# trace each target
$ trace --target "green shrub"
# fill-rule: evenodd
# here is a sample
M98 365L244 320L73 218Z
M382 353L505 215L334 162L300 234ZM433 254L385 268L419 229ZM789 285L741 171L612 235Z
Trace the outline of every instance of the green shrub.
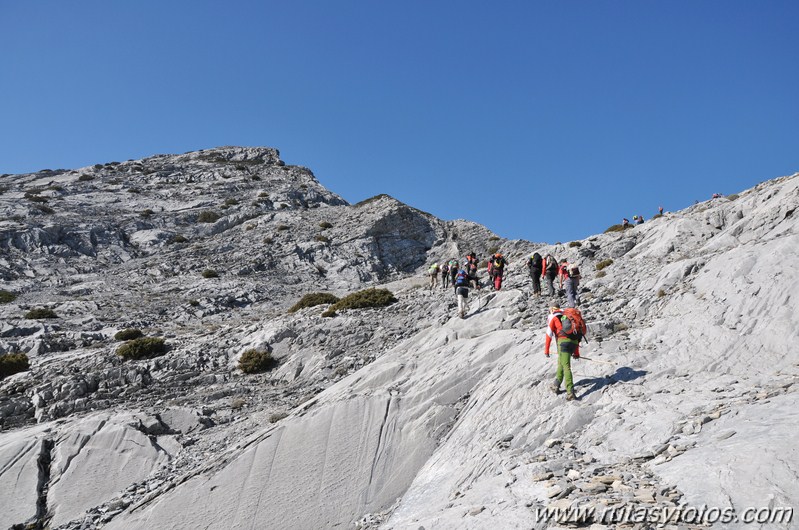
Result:
M190 306L195 307L197 307L201 305L199 301L195 299L193 299L188 302Z
M9 291L0 289L0 303L8 303L13 302L16 298L16 294L13 293Z
M595 265L596 271L600 271L613 264L613 260L611 259L606 259L599 262Z
M90 181L94 180L94 177L90 175L86 174L83 174L79 176L78 181Z
M371 288L353 293L341 299L330 307L326 313L331 312L333 313L327 316L334 316L337 310L344 309L353 309L373 307L384 307L396 302L397 300L391 291L384 289Z
M162 355L169 350L163 338L151 337L143 337L128 341L117 349L116 353L121 357L128 360L133 360L150 358Z
M581 247L582 245L583 244L579 241L573 241L568 244L568 247L572 248L577 247Z
M24 194L24 197L31 202L40 203L44 203L48 202L47 198L43 197L40 196L33 193L28 192Z
M276 365L276 361L272 357L270 353L266 351L262 351L254 349L249 349L243 353L239 360L238 366L241 371L247 374L257 373L271 370Z
M216 270L212 269L206 269L201 272L203 277L208 279L213 278L217 278L220 276L219 275Z
M329 243L330 243L331 240L327 237L320 234L319 234L315 236L314 235L314 240L318 242Z
M607 273L603 270L601 271L599 271L595 274L595 278L600 278L605 277Z
M291 228L287 225L281 224L280 226L279 224L276 228L277 231L285 231L290 229Z
M333 227L334 226L330 223L326 221L319 223L319 227L322 229L328 229Z
M265 237L267 238L264 238L263 243L267 245L271 245L274 241L273 238L269 237Z
M224 205L228 206L232 206L240 204L239 203L239 201L234 198L227 198L224 203Z
M337 316L334 306L331 306L331 307L324 311L321 315L323 317L328 318Z
M501 239L497 236L491 236L487 239L490 241L497 241Z
M620 224L615 224L606 229L604 232L605 233L620 232L624 230L624 226Z
M147 218L151 217L154 213L154 211L150 209L144 209L140 214L142 217Z
M731 194L733 195L728 195L726 198L730 201L734 201L739 198L739 195L737 194Z
M198 215L197 220L198 222L207 223L211 223L215 222L221 218L221 215L215 212L211 211L203 211Z
M246 405L246 400L242 398L234 398L231 403L231 409L236 410L238 410L242 408Z
M305 295L287 311L293 313L301 309L312 307L324 304L334 304L338 302L339 298L332 294L328 293L316 292L318 293L310 293Z
M169 239L167 240L167 244L170 244L185 243L189 241L186 237L180 234L176 234Z
M143 332L136 328L127 328L117 332L114 336L114 339L120 341L126 341L136 339L143 337Z
M657 293L658 298L666 296L667 293L666 293L664 289L659 289Z
M29 360L26 354L22 353L13 353L0 356L0 380L6 377L21 372L29 370Z
M287 417L288 415L287 413L283 412L278 412L280 413L275 413L269 416L269 422L272 423L276 423L281 420Z
M269 194L267 192L263 191L258 194L259 199L260 198L268 198L269 196Z
M57 314L51 309L47 308L37 308L29 311L25 314L24 318L29 319L49 319L58 318Z
M254 229L255 229L255 225L251 224L249 224L245 226L245 231L250 231Z

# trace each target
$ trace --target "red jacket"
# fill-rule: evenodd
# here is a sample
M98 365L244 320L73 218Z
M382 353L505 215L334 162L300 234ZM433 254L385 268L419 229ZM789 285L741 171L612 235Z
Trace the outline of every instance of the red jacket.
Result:
M547 326L545 341L545 354L549 356L552 337L553 338L564 338L567 336L562 332L563 327L560 319L561 313L556 313L549 316ZM575 358L579 358L579 342L574 355Z

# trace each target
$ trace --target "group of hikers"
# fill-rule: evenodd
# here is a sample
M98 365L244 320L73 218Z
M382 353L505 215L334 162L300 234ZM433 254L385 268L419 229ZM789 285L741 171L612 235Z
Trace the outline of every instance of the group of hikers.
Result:
M636 225L644 224L645 220L643 216L639 214L633 216L633 223ZM630 221L626 218L622 218L622 227L625 229L630 227L631 225ZM663 215L664 210L662 206L659 206L658 211L658 215Z
M547 322L544 353L549 358L552 339L556 341L558 357L558 364L555 379L550 388L554 393L559 394L561 384L565 383L567 401L576 399L570 365L572 358L579 359L579 343L588 331L578 307L579 303L578 287L581 278L579 268L576 264L570 264L567 259L558 260L548 253L544 256L535 251L527 260L526 265L533 284L533 296L541 297L541 278L545 280L550 298L556 295L554 283L557 279L559 290L564 290L566 297L566 306L563 310L558 306L551 306ZM469 252L462 264L455 258L441 264L435 263L428 269L431 290L438 286L439 278L443 289L453 286L457 299L458 314L461 319L465 318L468 308L469 289L474 288L480 290L482 286L478 277L479 262L475 252ZM502 281L507 264L507 260L499 251L489 258L486 267L490 281L489 286L497 291L501 289Z

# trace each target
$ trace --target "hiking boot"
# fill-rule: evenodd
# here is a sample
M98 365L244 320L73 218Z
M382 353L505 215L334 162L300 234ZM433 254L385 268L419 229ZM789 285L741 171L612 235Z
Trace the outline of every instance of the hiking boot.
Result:
M558 395L560 390L559 385L553 382L550 386L550 390L557 395L557 393Z
M576 400L577 398L573 392L572 391L568 391L566 397L566 399L567 401Z

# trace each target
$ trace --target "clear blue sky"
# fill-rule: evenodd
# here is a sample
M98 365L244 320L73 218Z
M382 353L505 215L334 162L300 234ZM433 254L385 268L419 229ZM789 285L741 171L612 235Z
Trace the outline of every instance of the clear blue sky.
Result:
M352 203L382 192L445 219L465 218L480 222L504 237L550 242L584 238L639 212L649 218L660 204L673 211L716 193L732 194L768 179L799 171L799 1L459 1L145 1L0 1L0 174L81 166L226 145L277 146L285 162L310 167L323 184Z

